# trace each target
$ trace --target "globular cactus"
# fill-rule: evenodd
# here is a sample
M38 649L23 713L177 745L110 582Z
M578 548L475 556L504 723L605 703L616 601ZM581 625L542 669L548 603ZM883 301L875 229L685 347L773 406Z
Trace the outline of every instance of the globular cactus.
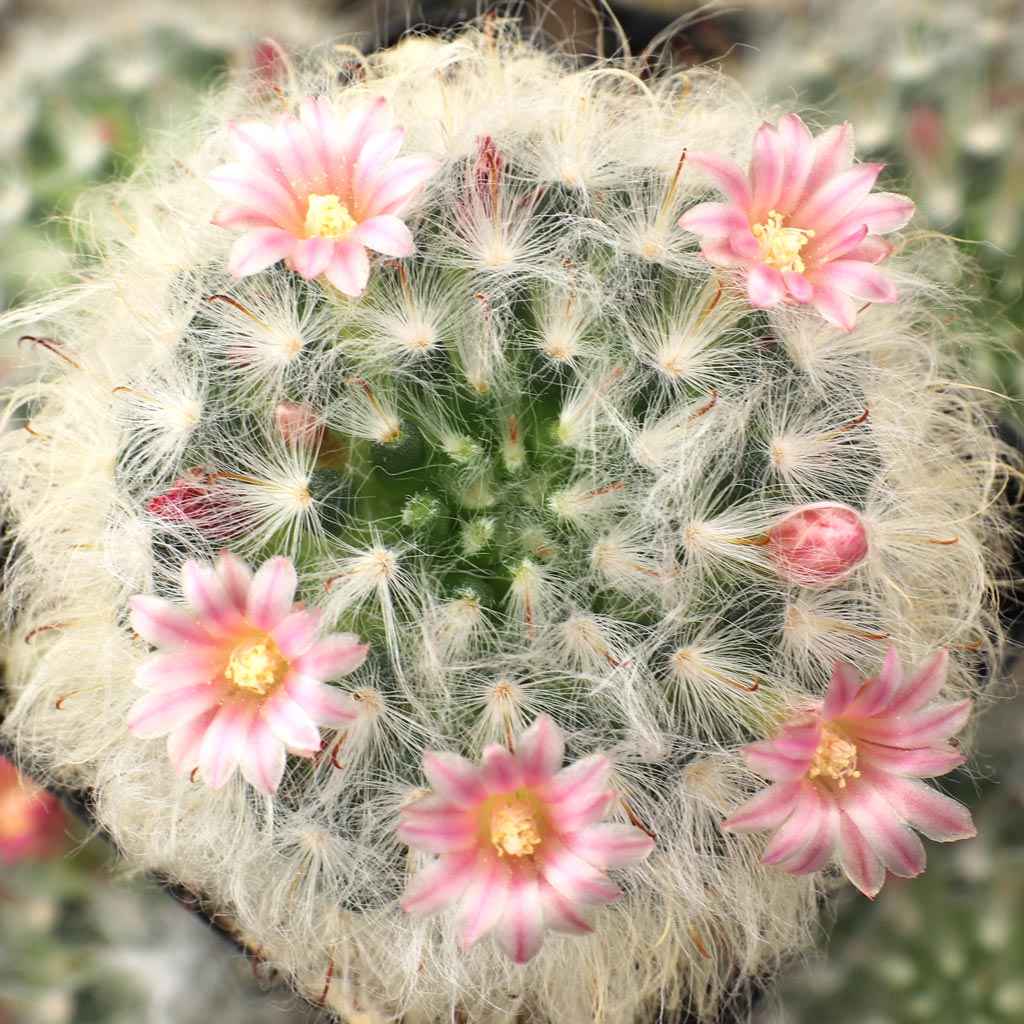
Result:
M204 134L175 136L140 176L94 203L91 224L103 251L74 293L6 320L42 339L40 378L13 398L31 418L2 442L9 522L10 714L3 728L54 782L91 789L98 818L129 857L230 911L242 942L345 1020L632 1021L683 1008L708 1018L805 942L832 855L864 892L924 866L913 827L944 840L971 834L967 812L923 782L963 759L949 743L968 707L935 700L975 692L1001 641L994 600L1002 548L1004 464L975 392L958 384L956 294L929 274L943 252L931 237L885 242L912 214L905 197L870 191L879 167L855 163L849 125L813 135L796 116L759 128L762 115L716 74L604 63L577 68L517 40L514 30L493 19L445 42L416 39L357 62L325 52L292 69L272 102L240 80L212 101Z

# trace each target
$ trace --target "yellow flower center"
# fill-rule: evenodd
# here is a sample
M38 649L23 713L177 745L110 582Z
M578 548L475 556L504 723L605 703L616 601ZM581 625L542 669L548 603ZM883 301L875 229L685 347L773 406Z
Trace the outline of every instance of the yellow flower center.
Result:
M495 807L491 813L490 830L490 838L499 856L509 855L516 857L530 856L541 841L533 808L527 801L514 794Z
M309 196L308 205L304 226L308 237L345 238L359 225L346 206L337 195L331 194L326 195L314 194Z
M801 274L805 271L805 264L799 255L800 251L815 234L814 230L808 230L782 226L783 216L773 209L769 214L764 224L757 224L752 227L753 233L760 243L762 260L780 271L794 271Z
M810 779L824 777L837 782L840 789L845 788L849 778L859 778L861 774L857 769L857 749L855 743L826 725L822 730L821 737L810 764L808 775Z
M237 646L231 654L224 672L225 677L236 686L262 696L279 683L287 670L288 664L278 649L271 637L265 635L253 640L248 640Z

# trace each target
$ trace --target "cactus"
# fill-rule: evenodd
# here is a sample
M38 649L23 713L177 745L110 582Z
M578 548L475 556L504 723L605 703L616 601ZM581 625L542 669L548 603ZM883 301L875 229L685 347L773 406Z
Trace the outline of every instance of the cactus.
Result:
M682 1007L708 1019L806 942L837 841L840 867L868 892L891 870L917 874L924 851L899 862L869 840L870 729L887 730L893 776L912 774L893 752L927 755L934 776L962 760L946 742L969 707L929 702L976 692L1002 641L993 596L1000 575L1006 459L956 361L969 329L949 311L959 294L933 272L947 267L941 242L911 238L879 269L912 206L902 197L869 192L879 168L854 163L849 127L812 135L797 117L758 130L762 115L717 74L606 63L578 67L519 42L514 29L493 18L448 40L413 39L357 62L324 52L288 69L279 103L240 78L210 102L207 127L173 136L140 175L82 209L102 254L73 291L4 320L39 339L40 376L12 396L29 421L1 441L12 552L7 570L10 708L3 730L56 783L91 789L97 817L128 856L231 912L239 939L342 1019L632 1021ZM766 820L721 823L761 789L769 735L812 737L788 785L836 810L796 851L764 846ZM865 691L914 707L921 740L901 742L863 698L853 742L842 738L844 709L866 676ZM903 821L936 835L919 809L898 807L881 817L887 837L920 844ZM815 191L836 182L832 206L813 215ZM785 175L804 157L816 161L799 188ZM932 810L960 806L918 781ZM769 200L765 153L784 172ZM838 258L845 210L857 229ZM859 822L834 835L842 805ZM753 186L741 169L754 149Z

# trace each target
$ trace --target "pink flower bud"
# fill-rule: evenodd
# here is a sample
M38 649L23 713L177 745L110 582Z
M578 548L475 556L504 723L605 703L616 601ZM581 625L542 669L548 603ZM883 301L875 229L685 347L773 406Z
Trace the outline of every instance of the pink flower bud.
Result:
M179 480L167 491L150 500L146 506L147 511L168 523L184 525L188 524L217 540L230 540L246 530L245 517L239 517L229 494L211 478L210 472L202 468L192 468L185 478Z
M866 530L862 516L853 508L837 502L820 502L797 507L786 515L769 530L769 554L774 568L790 582L806 587L818 588L837 583L848 577L865 558L868 550Z
M275 421L278 432L289 446L299 449L317 449L322 445L325 433L325 425L318 415L307 406L286 402L278 405L275 410Z

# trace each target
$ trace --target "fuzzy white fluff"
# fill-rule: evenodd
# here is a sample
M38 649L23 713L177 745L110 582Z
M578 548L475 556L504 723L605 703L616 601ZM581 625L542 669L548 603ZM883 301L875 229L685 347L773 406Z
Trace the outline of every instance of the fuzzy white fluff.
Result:
M708 1017L806 941L825 877L799 878L758 865L764 837L723 835L718 824L757 785L737 754L738 744L767 730L785 700L821 690L837 655L872 673L891 642L913 661L945 643L954 646L950 693L977 691L980 666L1001 644L995 609L1005 466L974 392L960 386L955 350L966 341L944 290L927 279L934 242L909 241L891 265L902 300L864 310L849 337L805 309L770 313L770 333L749 329L742 302L716 296L709 269L674 223L703 194L689 171L672 184L683 146L745 158L763 114L711 72L649 73L622 63L576 68L522 43L495 20L443 43L416 39L338 72L351 55L321 52L293 70L283 103L326 92L343 111L371 96L388 96L407 131L407 147L444 163L412 217L420 253L404 262L409 288L382 265L362 306L302 283L282 267L238 283L224 271L232 235L209 222L219 200L201 178L227 156L226 120L271 116L280 102L239 79L214 98L196 127L176 133L138 176L82 211L102 252L71 295L2 321L11 330L30 320L58 338L75 365L57 359L13 399L30 403L30 427L2 438L4 492L15 543L5 590L13 703L3 728L52 780L93 790L98 818L133 861L187 885L236 922L240 937L306 994L350 1022L516 1021L624 1024L683 1007ZM144 647L127 626L127 597L152 591L171 597L183 554L210 557L216 548L145 514L143 505L202 457L250 481L235 489L251 527L232 546L255 561L271 547L298 560L301 595L346 630L373 621L375 658L346 681L359 698L360 718L307 782L295 777L272 802L238 782L216 793L175 776L160 742L134 739L124 725ZM555 937L526 968L508 965L488 942L460 952L450 919L410 920L397 905L411 863L392 834L400 805L419 788L422 749L478 750L544 711L566 728L571 756L608 749L625 803L659 838L651 860L622 879L625 894L588 938ZM505 417L534 392L532 372L565 382L555 433L570 473L523 538L505 604L444 592L437 581L462 555L409 538L392 544L371 520L338 536L320 527L311 462L225 407L271 413L280 400L303 401L354 440L378 437L383 409L433 425L427 438L451 494L473 511L463 544L486 544L494 481L479 460L480 443L499 445L511 473L522 460ZM852 579L824 594L788 588L766 568L764 548L742 545L793 503L830 498L862 507L872 531L872 558ZM455 217L481 137L492 137L512 174L496 216ZM494 402L491 435L479 440L461 419L453 400ZM416 368L441 346L455 369L435 385ZM381 394L376 408L361 389L336 386L355 367ZM557 215L531 199L540 184L563 194ZM210 296L226 292L257 315L258 323Z

